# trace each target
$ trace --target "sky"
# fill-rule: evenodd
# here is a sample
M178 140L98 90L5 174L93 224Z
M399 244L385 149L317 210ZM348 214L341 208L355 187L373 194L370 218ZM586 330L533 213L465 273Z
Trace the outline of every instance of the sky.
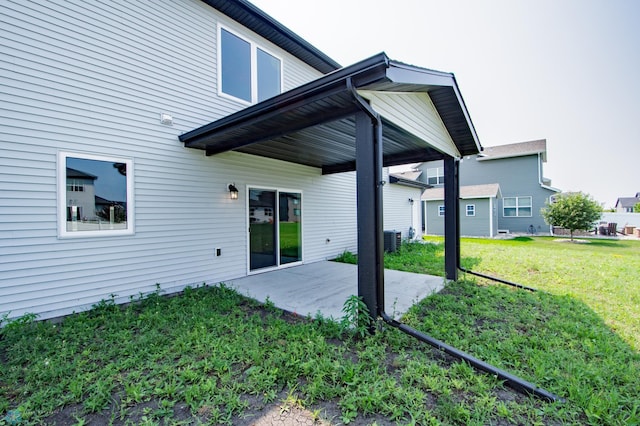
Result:
M553 187L566 191L583 191L608 208L613 207L618 197L633 197L640 189L640 0L369 0L250 0L258 7L345 67L382 51L392 59L422 67L454 73L482 146L492 146L539 139L547 139L547 161L544 165L544 176L551 179Z

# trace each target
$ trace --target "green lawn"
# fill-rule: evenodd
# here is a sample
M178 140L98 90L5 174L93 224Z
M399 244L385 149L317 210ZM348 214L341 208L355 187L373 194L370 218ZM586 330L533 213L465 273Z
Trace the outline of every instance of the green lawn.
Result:
M246 299L224 286L202 286L169 298L154 294L122 308L107 300L91 311L67 317L62 323L34 322L29 318L13 322L0 329L0 424L249 424L269 406L281 406L284 413L294 403L335 424L505 425L534 424L640 425L640 368L638 312L640 243L608 240L584 244L558 243L546 238L522 239L506 241L463 239L462 255L465 266L544 290L534 293L467 277L447 285L443 291L416 304L402 321L567 399L565 403L551 404L511 391L494 378L384 325L376 335L361 337L355 330L319 317L314 320L296 317ZM443 244L404 245L399 253L385 256L386 267L442 274Z

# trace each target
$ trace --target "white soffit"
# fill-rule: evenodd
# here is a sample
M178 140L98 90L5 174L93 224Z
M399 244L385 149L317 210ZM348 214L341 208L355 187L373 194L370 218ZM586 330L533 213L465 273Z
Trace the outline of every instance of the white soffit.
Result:
M424 141L435 149L441 152L457 158L461 156L427 93L387 92L362 90L358 90L359 94L371 102L372 108L386 119Z

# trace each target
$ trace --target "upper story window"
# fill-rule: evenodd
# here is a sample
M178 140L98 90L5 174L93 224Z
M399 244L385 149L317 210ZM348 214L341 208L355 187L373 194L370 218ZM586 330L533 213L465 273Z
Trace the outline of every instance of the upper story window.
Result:
M239 99L248 103L256 103L277 95L282 92L282 60L255 44L224 28L219 28L219 61L218 65L219 93Z
M427 174L427 183L431 185L437 185L444 184L445 181L444 176L444 167L438 167L436 168L427 168L426 172Z
M127 235L133 234L133 163L131 159L98 156L86 154L59 152L58 161L58 234L61 238L72 237L85 237Z
M525 196L523 197L503 197L503 217L532 217L532 196Z

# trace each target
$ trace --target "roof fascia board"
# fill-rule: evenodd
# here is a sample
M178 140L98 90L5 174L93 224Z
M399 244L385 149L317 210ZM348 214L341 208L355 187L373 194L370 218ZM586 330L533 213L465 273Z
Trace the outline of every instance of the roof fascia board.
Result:
M390 60L389 69L387 73L388 78L393 82L398 83L413 84L427 86L452 87L456 84L453 78L453 74L449 73L422 68L409 65L396 61Z

